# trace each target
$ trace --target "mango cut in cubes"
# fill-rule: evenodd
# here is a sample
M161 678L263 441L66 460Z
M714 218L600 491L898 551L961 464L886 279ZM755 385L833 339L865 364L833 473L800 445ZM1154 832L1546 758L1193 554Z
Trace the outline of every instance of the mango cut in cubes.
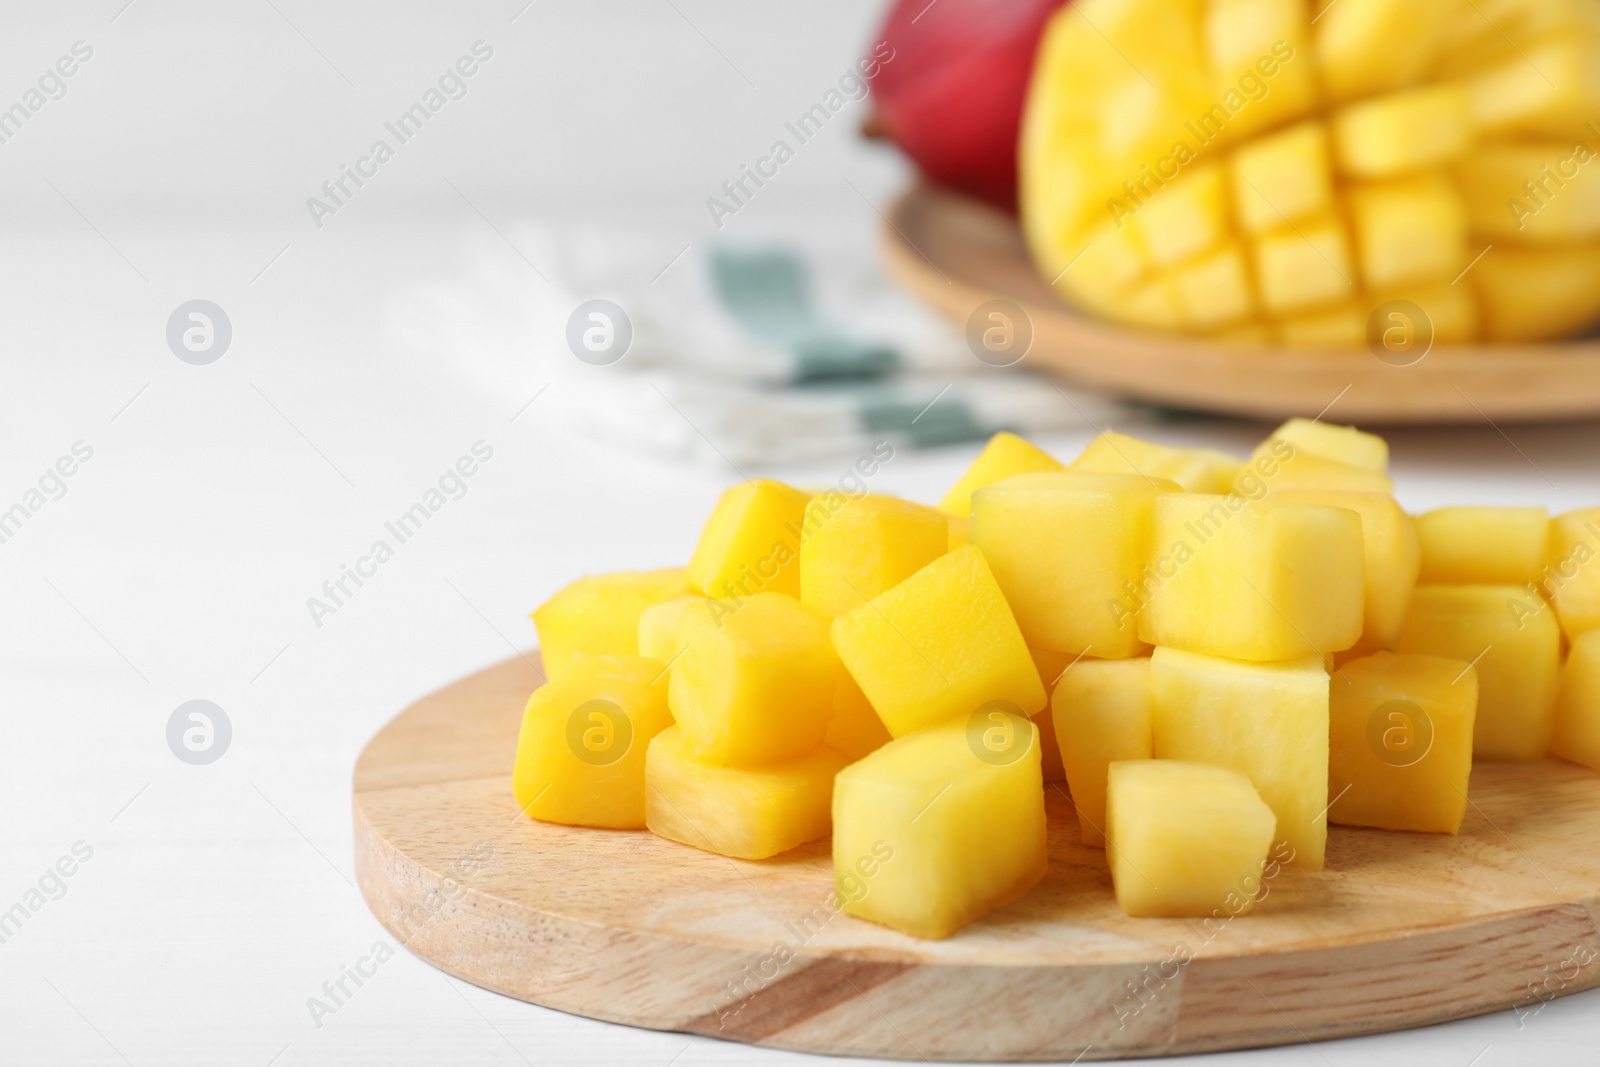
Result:
M1291 490L1279 494L1273 499L1345 508L1361 516L1363 543L1364 619L1362 637L1355 647L1373 650L1392 647L1398 638L1422 564L1416 524L1391 496L1384 494L1334 491Z
M947 516L934 509L890 497L870 495L852 499L837 493L814 497L806 508L800 553L801 564L800 601L808 608L830 618L859 606L905 579L948 550L949 534Z
M640 655L656 659L664 664L672 663L677 653L677 631L683 612L692 605L705 602L708 598L698 594L687 594L647 607L640 613L638 627L638 647Z
M1547 560L1550 528L1549 516L1544 508L1466 506L1441 508L1416 517L1415 524L1421 547L1421 581L1425 584L1522 584L1539 581Z
M1554 732L1550 748L1552 755L1600 771L1600 630L1580 634L1574 641L1561 676Z
M671 711L691 752L707 763L749 766L796 758L821 744L831 717L839 664L829 641L827 621L785 594L761 593L742 600L711 600L685 609L678 630L679 658L670 671L668 690Z
M1600 629L1600 549L1600 508L1590 508L1561 515L1552 520L1549 563L1540 591L1552 596L1562 628L1570 640L1589 630Z
M1153 746L1156 759L1186 760L1234 768L1248 777L1277 817L1277 838L1293 852L1283 862L1317 871L1324 867L1329 761L1329 679L1320 657L1275 663L1249 663L1158 647L1151 658Z
M1277 428L1268 438L1269 442L1286 441L1296 450L1379 474L1387 473L1389 453L1387 442L1381 437L1350 427L1301 418L1292 418Z
M1507 0L1479 10L1458 0L1223 0L1178 4L1163 0L1079 0L1051 16L1037 50L1019 142L1019 216L1041 278L1082 309L1142 328L1212 336L1247 331L1290 344L1361 346L1366 321L1386 302L1400 298L1426 309L1439 340L1524 339L1569 333L1600 313L1600 202L1591 173L1600 137L1585 125L1600 114L1600 35L1590 0Z
M1250 500L1242 496L1168 493L1156 497L1153 559L1125 608L1137 612L1139 636L1148 643L1245 660L1276 661L1335 652L1353 646L1362 634L1364 610L1362 519L1350 510L1313 504Z
M1026 718L997 710L998 722L981 713L897 739L838 773L833 800L833 854L838 893L846 913L922 938L941 938L1032 888L1046 873L1046 825L1037 731ZM891 855L864 884L859 874L862 858Z
M1314 452L1282 439L1268 439L1253 453L1246 471L1265 468L1264 481L1268 493L1291 490L1334 490L1392 494L1393 484L1386 474ZM1234 483L1234 492L1248 493L1244 473Z
M968 469L940 502L938 508L963 519L969 515L972 492L982 487L1016 474L1059 471L1064 468L1057 460L1022 438L1008 432L1000 432L993 436Z
M1170 447L1112 431L1100 434L1067 467L1068 472L1136 475L1176 483L1182 490L1192 492L1223 492L1231 486L1234 471L1241 461L1225 454L1209 450Z
M1418 586L1395 651L1452 658L1473 664L1478 678L1478 703L1474 731L1474 757L1479 760L1530 761L1544 758L1552 735L1560 662L1560 631L1552 609L1538 596L1518 586Z
M847 671L840 670L832 704L832 712L824 739L826 745L844 754L853 761L861 758L890 741L891 735L855 681Z
M697 756L679 726L670 726L650 741L645 769L647 785L646 818L648 828L659 836L730 857L754 860L769 857L828 834L834 776L850 761L843 755L823 745L791 760L743 769L710 764Z
M684 575L693 591L717 598L741 597L766 592L800 596L800 548L805 509L811 497L806 493L770 479L754 479L725 490L707 521Z
M596 656L586 662L580 676L549 682L533 692L526 707L518 739L513 774L513 791L521 811L540 821L609 828L636 829L646 825L645 774L646 751L653 737L673 724L661 686L652 684L662 665L639 657L615 657L608 663Z
M1105 847L1107 768L1119 760L1146 760L1153 757L1151 672L1149 658L1104 661L1085 659L1075 665L1057 682L1051 702L1055 733L1080 827L1081 842L1092 847Z
M1125 587L1138 584L1151 553L1155 504L1159 495L1179 492L1176 483L1137 475L1069 472L1015 476L977 491L972 502L972 544L983 552L1029 646L1071 653L1088 652L1101 658L1125 658L1147 652L1135 625L1137 613L1124 611Z
M546 675L553 681L562 678L574 653L582 652L604 655L639 655L638 636L640 615L648 607L689 593L683 570L674 568L644 572L618 572L581 579L564 587L533 613Z
M1218 913L1236 916L1249 910L1258 895L1275 838L1276 817L1246 775L1228 768L1196 762L1142 759L1113 762L1107 773L1108 860L1119 907L1128 915L1142 917L1202 917Z
M981 551L973 545L944 555L868 603L832 620L833 647L892 735L897 738L970 713L992 702L1005 702L1023 715L1033 715L1047 702L1043 686L1019 627Z
M1467 803L1479 682L1474 668L1462 660L1381 652L1342 664L1330 681L1330 822L1395 830L1458 833Z

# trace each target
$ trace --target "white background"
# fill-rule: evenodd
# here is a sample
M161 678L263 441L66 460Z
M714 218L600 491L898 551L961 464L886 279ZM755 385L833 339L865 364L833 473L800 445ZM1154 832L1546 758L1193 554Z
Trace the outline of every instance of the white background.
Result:
M0 368L0 509L12 505L79 440L94 456L0 551L0 910L10 906L80 839L94 855L0 952L0 1061L82 1063L750 1063L798 1058L704 1040L611 1027L508 1000L449 979L402 952L319 1029L305 1002L385 935L350 885L350 767L363 742L409 700L533 643L526 612L579 573L681 562L731 469L671 467L556 428L563 399L537 372L478 374L469 355L419 352L390 328L398 293L458 269L464 246L498 248L507 275L541 283L521 253L496 235L521 220L636 220L702 247L714 234L703 200L838 78L871 39L876 4L547 0L438 4L107 0L5 8L0 17L0 106L8 106L79 39L95 56L0 152ZM1401 500L1415 511L1447 502L1537 502L1559 508L1600 502L1596 427L1481 427L1392 435ZM1521 1024L1509 1013L1411 1033L1216 1057L1226 1063L1510 1064L1591 1056L1600 994L1557 1001ZM870 256L875 211L844 179L881 205L907 178L892 154L855 141L859 110L832 126L728 226L778 232L824 223L852 229ZM319 231L304 203L479 38L496 50L469 87ZM479 439L495 449L468 489L319 629L304 604ZM188 767L167 750L164 725L176 705L198 697L220 703L233 722L233 747L213 766ZM220 303L234 324L231 349L210 367L181 364L164 343L168 314L196 296ZM935 500L975 449L899 454L877 488ZM1264 427L1198 420L1167 426L1164 438L1247 448ZM776 473L812 484L838 476L827 464ZM560 337L526 337L530 355L560 346ZM1041 442L1069 455L1084 438Z

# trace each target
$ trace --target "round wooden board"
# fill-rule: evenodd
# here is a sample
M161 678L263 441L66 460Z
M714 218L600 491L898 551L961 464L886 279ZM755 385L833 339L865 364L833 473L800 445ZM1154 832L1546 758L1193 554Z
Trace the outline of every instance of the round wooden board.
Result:
M1466 824L1458 837L1332 828L1325 873L1283 870L1253 913L1223 921L1129 919L1115 905L1103 852L1080 846L1071 805L1057 788L1047 788L1050 868L1038 888L941 942L922 942L830 910L831 864L826 840L764 862L739 862L637 832L592 830L537 823L519 815L509 782L522 708L538 678L531 661L518 657L453 684L411 706L376 735L359 758L354 775L355 859L361 890L377 918L416 954L456 976L512 997L602 1020L812 1052L933 1060L1070 1060L1197 1052L1319 1040L1398 1029L1501 1010L1535 1011L1543 1000L1600 985L1600 777L1569 764L1485 765L1474 770Z
M1316 415L1337 399L1337 420L1368 424L1521 422L1570 420L1600 415L1600 341L1436 346L1419 362L1402 368L1381 361L1367 349L1301 349L1239 346L1124 328L1082 316L1060 301L1035 270L1014 218L966 197L927 185L916 185L891 206L883 232L883 252L889 272L909 290L961 328L985 301L1005 298L1023 307L1035 334L1022 365L1053 372L1082 386L1172 407L1270 419Z

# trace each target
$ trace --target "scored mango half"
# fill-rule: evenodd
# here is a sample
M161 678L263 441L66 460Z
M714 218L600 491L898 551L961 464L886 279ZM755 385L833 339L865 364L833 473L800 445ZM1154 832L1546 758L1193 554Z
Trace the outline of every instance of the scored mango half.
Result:
M1584 0L1198 0L1080 0L1055 14L1040 45L1021 135L1021 211L1026 236L1042 274L1067 301L1110 320L1153 329L1296 344L1354 345L1392 329L1411 332L1389 346L1409 344L1426 328L1438 341L1517 340L1567 335L1600 315L1600 162L1600 78L1600 4Z

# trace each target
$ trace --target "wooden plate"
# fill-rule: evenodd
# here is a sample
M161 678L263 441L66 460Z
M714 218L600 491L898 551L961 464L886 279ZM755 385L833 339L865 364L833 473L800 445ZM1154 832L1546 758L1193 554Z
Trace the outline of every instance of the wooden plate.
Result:
M1034 339L1022 365L1054 372L1081 385L1166 406L1272 419L1316 415L1337 398L1335 419L1370 424L1560 421L1600 415L1600 342L1589 340L1538 344L1436 346L1417 363L1403 367L1384 362L1367 349L1305 349L1236 346L1131 330L1094 320L1067 308L1038 276L1013 218L975 201L925 184L911 188L890 209L883 232L883 252L890 275L954 323L964 328L975 310L987 301L1003 298L1023 307L1031 321Z
M942 942L924 942L831 911L829 848L823 840L765 862L734 861L637 832L587 830L537 823L519 815L509 781L522 706L538 679L530 662L518 657L458 682L410 706L371 740L353 774L356 869L364 897L379 920L412 951L455 976L510 996L596 1019L813 1052L915 1059L1000 1060L1098 1059L1287 1044L1405 1028L1499 1010L1537 1011L1547 999L1600 985L1600 777L1568 764L1484 765L1474 771L1468 815L1460 837L1333 828L1325 873L1283 870L1255 912L1223 921L1129 920L1115 907L1103 852L1079 845L1071 806L1059 789L1048 789L1050 870L1038 888Z

